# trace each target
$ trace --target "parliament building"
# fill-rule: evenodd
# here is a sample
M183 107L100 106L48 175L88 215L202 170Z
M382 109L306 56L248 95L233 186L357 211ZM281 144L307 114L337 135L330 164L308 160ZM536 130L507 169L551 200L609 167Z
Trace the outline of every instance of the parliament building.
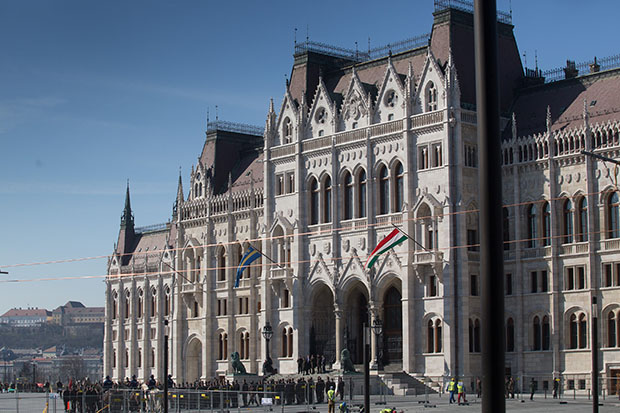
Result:
M466 2L435 1L431 32L387 47L363 51L351 51L308 41L295 44L294 61L280 105L269 104L264 128L220 121L209 123L203 148L188 177L180 177L171 220L165 224L135 228L128 187L117 244L109 259L105 303L104 373L114 379L163 377L164 336L169 336L170 371L177 382L192 382L231 373L230 354L237 351L248 372L261 374L267 346L261 330L269 322L274 332L268 345L274 368L283 373L297 372L297 358L322 353L333 368L339 368L341 351L347 348L355 365L362 362L364 324L382 322L382 335L370 334L372 367L376 374L396 370L438 382L449 376L475 377L481 375L481 319L478 220L478 177L473 15ZM618 172L613 163L581 153L585 150L608 158L620 159L620 57L595 60L585 65L568 61L564 69L545 72L523 67L509 14L498 13L501 125L503 193L504 272L505 290L505 332L507 374L520 378L562 379L566 388L588 388L592 351L591 320L598 317L600 374L611 378L620 373L620 199L617 186ZM369 253L396 226L410 237L384 255L368 270L365 265ZM238 263L250 246L265 254L246 269L235 288Z

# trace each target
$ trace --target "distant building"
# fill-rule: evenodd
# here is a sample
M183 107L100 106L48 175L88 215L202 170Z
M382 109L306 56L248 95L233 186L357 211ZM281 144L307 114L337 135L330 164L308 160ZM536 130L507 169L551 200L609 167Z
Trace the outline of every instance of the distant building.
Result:
M18 327L29 327L39 325L47 322L51 319L52 313L46 309L32 308L23 309L21 308L13 308L0 316L0 324L6 324Z
M85 307L81 302L73 301L68 301L66 304L55 309L52 313L52 323L64 326L76 324L104 323L104 307Z

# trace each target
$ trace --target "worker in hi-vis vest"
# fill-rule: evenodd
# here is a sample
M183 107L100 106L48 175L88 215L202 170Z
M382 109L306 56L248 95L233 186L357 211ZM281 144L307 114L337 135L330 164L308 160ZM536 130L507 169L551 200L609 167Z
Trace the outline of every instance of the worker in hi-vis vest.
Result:
M455 396L456 386L455 378L451 378L451 379L447 386L447 391L449 392L450 396L449 403L451 404L455 402L456 402Z
M328 413L334 413L335 411L335 401L336 393L332 385L329 390L327 392L328 409Z

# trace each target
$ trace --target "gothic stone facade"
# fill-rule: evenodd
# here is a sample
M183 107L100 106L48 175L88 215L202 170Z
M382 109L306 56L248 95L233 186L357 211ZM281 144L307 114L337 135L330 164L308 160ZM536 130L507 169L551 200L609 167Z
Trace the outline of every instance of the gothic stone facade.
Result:
M373 368L393 367L416 375L439 376L450 374L480 375L480 319L477 184L477 151L473 48L473 18L469 12L449 8L436 11L429 43L373 60L346 58L304 44L296 50L295 60L279 112L270 106L264 132L218 122L210 128L196 166L192 168L187 200L180 180L172 221L164 226L135 230L128 194L118 242L108 265L104 371L113 377L163 375L164 318L170 321L171 374L179 381L191 381L231 372L228 355L236 350L250 372L260 373L266 346L260 330L268 321L275 331L269 345L274 365L280 372L295 372L297 357L322 353L338 368L341 350L347 347L356 363L361 363L363 324L383 319L384 333L371 339ZM601 373L615 374L620 367L619 349L620 271L619 204L614 175L602 161L581 154L582 148L610 157L618 157L620 70L608 70L577 76L567 71L566 79L546 84L538 71L523 71L511 24L499 23L501 97L503 154L506 305L506 332L506 370L515 375L554 376L588 373L590 368L592 297L599 298ZM414 237L383 256L370 271L363 266L369 253L395 225ZM238 260L251 244L272 258L255 262L234 289Z

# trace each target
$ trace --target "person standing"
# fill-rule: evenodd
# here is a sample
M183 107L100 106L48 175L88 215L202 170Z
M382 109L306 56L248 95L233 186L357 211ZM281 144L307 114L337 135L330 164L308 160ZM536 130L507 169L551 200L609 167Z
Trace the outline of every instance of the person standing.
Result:
M533 400L534 395L535 391L535 383L534 378L531 378L530 385L529 384L530 392L530 400Z
M328 389L327 393L328 409L328 413L335 413L335 400L336 394L334 390L333 386Z
M478 377L476 381L477 398L481 398L482 390L482 383L480 378Z
M512 375L509 379L508 386L508 391L510 395L510 398L514 399L515 391L515 383L513 378Z
M556 399L558 395L559 385L559 380L557 377L553 382L553 398Z
M337 389L337 393L340 399L340 401L342 401L344 397L345 387L344 381L343 381L342 377L339 377L338 380Z

